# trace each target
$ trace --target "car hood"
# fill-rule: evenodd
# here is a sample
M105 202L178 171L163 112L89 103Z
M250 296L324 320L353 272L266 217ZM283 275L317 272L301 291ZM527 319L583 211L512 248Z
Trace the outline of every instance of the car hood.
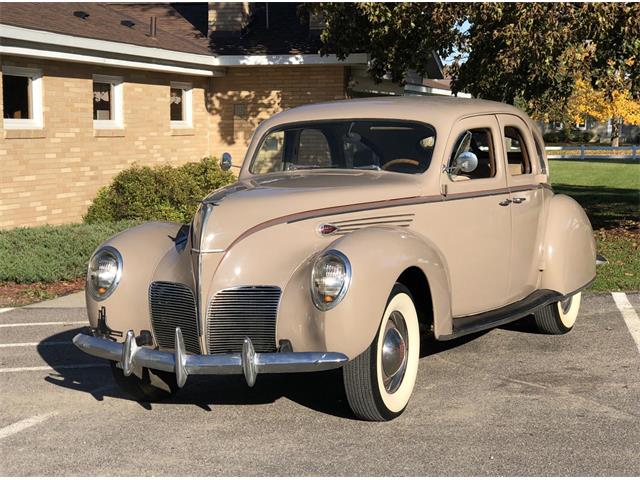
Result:
M225 250L233 243L260 229L304 216L322 215L324 209L329 213L335 213L332 208L411 197L420 195L421 176L389 172L353 170L333 171L315 171L288 172L251 177L215 191L204 199L193 220L191 230L192 247L203 252Z

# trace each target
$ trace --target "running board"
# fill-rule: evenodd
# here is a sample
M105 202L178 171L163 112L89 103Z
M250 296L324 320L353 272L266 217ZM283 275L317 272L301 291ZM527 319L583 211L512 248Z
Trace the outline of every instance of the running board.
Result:
M555 302L563 300L566 297L556 291L548 290L538 290L521 300L495 310L479 314L461 317L455 317L452 319L453 327L453 334L439 336L437 340L444 341L453 339L470 334L493 328L513 322L530 314L542 307Z

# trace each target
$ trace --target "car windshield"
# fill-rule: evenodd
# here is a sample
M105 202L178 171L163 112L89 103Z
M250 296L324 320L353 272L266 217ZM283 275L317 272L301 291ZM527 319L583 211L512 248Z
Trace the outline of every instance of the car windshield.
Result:
M427 170L431 161L435 142L435 131L430 125L401 121L367 120L307 122L303 124L285 125L271 131L263 137L251 163L249 170L252 174L311 169L360 169L383 170L411 174L421 173Z

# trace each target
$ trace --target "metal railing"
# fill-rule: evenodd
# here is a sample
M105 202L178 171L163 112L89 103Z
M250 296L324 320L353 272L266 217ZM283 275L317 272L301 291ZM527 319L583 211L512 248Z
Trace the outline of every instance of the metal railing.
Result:
M640 160L640 146L636 145L617 147L605 146L578 145L574 146L546 146L547 159L595 160L620 159L636 161Z

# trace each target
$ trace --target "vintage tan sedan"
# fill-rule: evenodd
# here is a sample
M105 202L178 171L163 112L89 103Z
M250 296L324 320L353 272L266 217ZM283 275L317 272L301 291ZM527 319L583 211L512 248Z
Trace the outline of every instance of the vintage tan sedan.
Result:
M485 100L403 97L344 101L303 106L273 116L256 130L235 184L216 191L203 200L190 225L152 222L123 231L98 248L90 261L86 289L92 335L78 334L73 341L84 352L110 360L117 383L138 398L155 399L172 393L194 374L243 374L251 387L260 373L306 372L342 368L347 399L356 417L383 422L397 416L406 408L415 385L422 342L443 341L502 325L533 313L539 330L553 335L571 331L579 311L582 290L594 280L596 253L591 224L581 207L571 198L552 192L542 138L530 119L514 107ZM230 157L224 154L223 167L230 167Z

